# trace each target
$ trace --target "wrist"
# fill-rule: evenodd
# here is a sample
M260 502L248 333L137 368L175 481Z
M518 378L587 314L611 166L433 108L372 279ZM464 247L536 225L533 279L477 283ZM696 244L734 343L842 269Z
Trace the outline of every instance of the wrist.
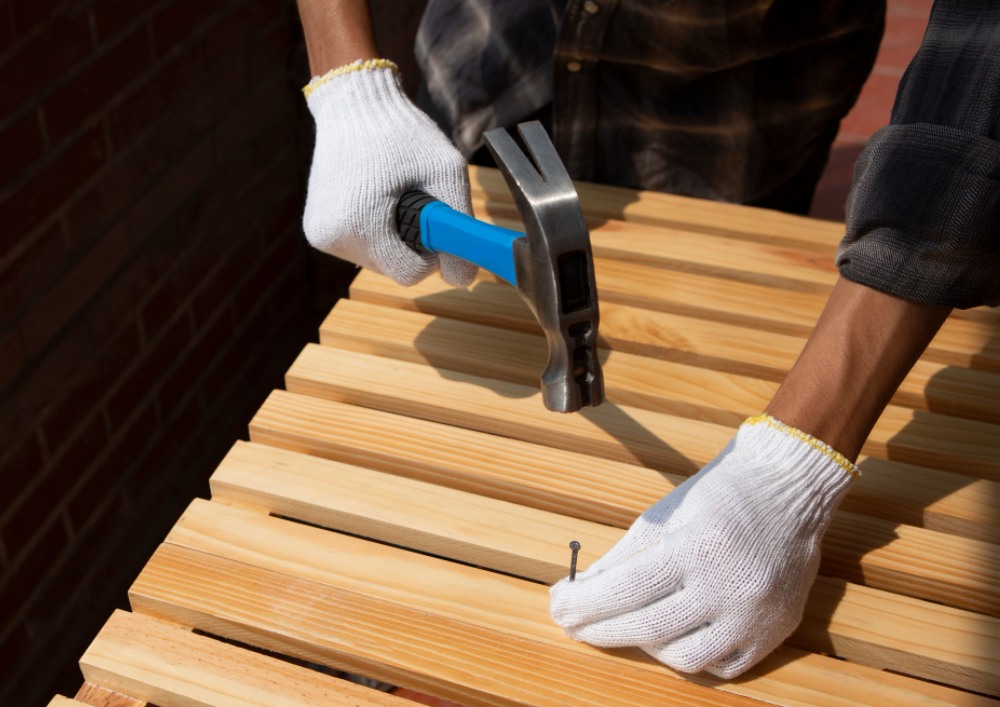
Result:
M322 74L314 76L302 90L304 95L307 99L317 89L340 78L355 74L366 73L387 72L397 76L399 71L398 66L390 60L379 58L359 58L348 63L337 66Z
M756 428L755 443L762 446L765 454L773 451L769 448L773 446L777 456L786 456L792 459L798 459L809 467L814 467L834 473L843 472L850 480L860 476L860 471L850 459L822 440L798 428L788 424L765 412L765 413L745 419L740 431L744 429Z
M767 413L827 442L852 461L856 459L877 420L901 383L948 315L949 308L909 302L841 278L837 283L818 322L798 359L766 408Z

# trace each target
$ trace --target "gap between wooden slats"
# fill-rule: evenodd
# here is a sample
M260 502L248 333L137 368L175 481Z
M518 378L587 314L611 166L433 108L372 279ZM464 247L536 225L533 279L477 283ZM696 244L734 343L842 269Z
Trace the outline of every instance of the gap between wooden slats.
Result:
M87 680L157 705L257 705L261 707L307 705L338 707L362 705L405 707L408 701L249 650L225 643L152 618L119 610L115 612L98 634L79 662Z
M436 682L433 693L474 703L456 690L477 690L487 673L498 690L520 691L530 704L650 704L649 700L678 702L731 700L734 695L696 691L697 683L712 684L727 692L784 704L909 704L915 701L984 702L973 695L784 647L739 681L725 683L706 677L683 681L636 650L602 651L567 639L548 617L547 587L440 559L216 504L195 502L134 584L131 595L135 610L198 625L215 634L253 641L291 655L356 663L358 672L405 685L394 677ZM457 672L462 682L441 686L436 671Z
M320 328L321 344L426 364L447 371L456 371L531 386L537 385L548 355L544 337L347 300L340 302ZM897 404L887 407L862 450L867 454L969 474L977 471L1000 478L1000 424L1000 375L970 371L966 391L935 398L935 407L946 407L964 416L960 417L928 411L915 412ZM705 420L735 427L747 416L765 408L778 383L740 375L623 353L602 352L608 402ZM909 401L926 407L926 400ZM990 385L996 389L996 396L990 396Z
M727 704L741 699L674 676L633 651L607 654L571 642L535 617L546 588L392 548L235 509L217 508L208 513L194 505L147 565L129 592L134 611L185 623L225 637L472 705L501 704L566 705L651 704L662 698L682 704ZM499 596L503 604L487 604Z
M600 342L611 353L628 353L778 382L784 377L804 345L805 337L763 331L735 324L604 302L601 307ZM410 288L402 288L382 276L361 272L350 287L352 300L538 335L542 333L535 319L511 285L481 279L469 289L452 288L432 277ZM1000 389L1000 373L988 370L987 349L972 343L962 351L946 351L939 356L950 360L937 362L930 351L916 363L892 399L899 404L928 408L950 414L979 415L995 421L1000 419L996 394Z
M697 248L701 236L719 237L725 252L733 242L743 241L758 246L803 253L752 275L761 278L773 278L772 283L787 280L796 260L808 259L806 283L793 284L792 288L802 291L811 288L824 292L832 286L836 276L833 260L836 248L843 234L843 224L830 222L763 209L652 192L645 192L577 182L581 205L591 230L591 240L597 254L601 254L603 232L607 230L617 233L635 227L650 227L661 236L639 244L631 239L611 241L608 245L617 247L615 257L640 262L678 260L673 237L693 238L695 262L704 262L709 267L718 267L719 262L728 262L724 253L719 257L707 247ZM477 218L500 223L523 231L509 191L498 170L473 166L470 171L474 207ZM995 333L1000 322L1000 311L982 307L969 310L957 310L952 318L990 324ZM816 272L827 272L826 289L822 287L824 280L816 277ZM737 262L735 272L745 271L748 266Z
M213 498L258 506L272 513L551 584L565 576L568 538L582 542L581 569L606 552L621 535L620 529L462 491L260 445L242 443L235 446L211 478ZM1000 620L830 579L821 579L806 611L806 619L792 645L815 652L828 652L869 665L992 694L1000 693Z

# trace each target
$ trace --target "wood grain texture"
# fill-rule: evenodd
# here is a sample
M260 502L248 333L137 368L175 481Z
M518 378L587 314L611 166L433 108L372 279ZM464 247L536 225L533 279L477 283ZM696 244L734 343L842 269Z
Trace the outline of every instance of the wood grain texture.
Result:
M80 707L84 705L91 704L89 703L80 701L60 695L55 695L48 703L48 707Z
M212 476L213 497L222 500L234 499L267 509L270 513L447 558L550 584L566 575L567 538L581 542L580 566L584 568L607 551L621 535L620 529L462 491L260 445L237 444ZM809 651L829 653L875 667L934 680L985 693L1000 694L1000 656L989 649L1000 644L1000 620L839 581L824 580L819 583L806 611L807 617L793 645Z
M320 346L308 345L289 370L285 381L289 391L393 412L549 446L691 475L698 467L683 451L711 439L711 448L720 451L733 432L728 428L639 409L608 405L571 415L556 415L545 410L538 400L538 390L465 374L437 371L421 365ZM873 572L867 583L922 598L955 602L954 606L992 614L1000 611L1000 549L996 545L907 526L905 534L891 523L876 518L851 518L851 536L840 537L835 531L851 514L839 513L827 537L839 538L836 546L829 546L827 553L847 579L856 580L861 574L862 563L883 555L900 542L914 543L913 556L934 558L912 566L922 576L909 576L910 566L893 566L891 570ZM954 562L954 572L939 569Z
M439 369L472 374L530 386L537 385L547 359L547 343L539 336L349 300L342 302L320 327L320 339L326 345L429 365ZM992 478L1000 476L1000 412L1000 375L977 373L967 386L978 394L956 395L947 403L952 412L965 412L963 418L927 410L927 399L917 400L919 412L897 404L888 406L863 447L866 454ZM779 384L733 373L604 350L601 356L608 402L735 426L750 415L764 409ZM989 395L992 383L998 384L996 397Z
M229 705L306 705L342 707L363 705L404 707L408 701L328 675L216 640L152 618L116 610L81 659L81 667L87 680L157 705L203 705L207 707Z
M143 700L139 700L106 687L85 681L77 693L75 702L91 705L95 707L145 707L148 703Z
M599 342L609 352L634 354L649 358L685 363L702 368L780 383L805 343L804 336L761 331L748 323L737 324L709 319L694 312L689 316L602 301ZM541 334L539 326L512 286L481 279L469 289L454 289L438 280L428 279L410 288L401 288L384 278L362 271L351 285L351 299L525 333ZM1000 394L1000 374L991 370L971 370L953 362L938 362L926 356L916 363L892 399L895 404L960 416L987 422L1000 420L997 401ZM971 361L984 361L973 346L964 357Z
M543 586L236 509L227 514L204 517L189 511L137 580L130 593L134 611L161 617L178 617L208 631L306 660L349 670L467 704L650 704L661 698L685 704L728 704L737 698L671 675L634 651L606 654L569 641L544 617L547 592ZM587 685L580 685L580 675L587 675Z
M696 438L690 446L676 447L690 464L678 464L673 472L653 462L644 466L510 438L502 438L426 420L402 417L393 413L275 390L251 421L250 432L254 440L471 491L522 504L626 527L640 512L713 457L725 443L725 432L707 443ZM997 483L871 458L860 459L861 476L841 508L893 521L992 542L1000 537Z
M456 662L467 672L493 672L492 680L504 689L527 689L532 704L549 704L532 692L557 689L570 704L588 704L587 695L576 696L571 685L579 674L589 676L581 688L598 693L596 704L650 704L640 697L660 694L659 700L731 700L736 695L790 704L909 704L912 700L983 701L968 694L785 647L737 682L681 679L635 650L603 651L567 639L548 619L546 586L237 509L215 509L210 513L203 512L194 503L132 588L135 609L156 615L178 613L195 622L209 621L212 633L284 643L282 652L319 657L337 653L337 645L349 642L356 657L365 643L382 643L377 662L419 660L424 645L437 652L437 671L449 671ZM529 650L513 667L499 669L494 652L515 649ZM367 674L391 680L385 665L370 665ZM268 621L280 622L282 631L257 636ZM714 685L719 692L702 692L701 684ZM393 649L398 641L406 641L406 650ZM450 654L455 650L468 657L463 660ZM522 676L516 666L531 666ZM566 670L567 660L580 667Z

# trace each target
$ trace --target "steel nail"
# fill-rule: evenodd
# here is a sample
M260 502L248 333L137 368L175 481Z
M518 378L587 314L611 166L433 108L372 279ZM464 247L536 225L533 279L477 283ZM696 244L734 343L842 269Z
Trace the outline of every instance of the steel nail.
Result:
M578 554L581 547L580 542L574 540L569 543L569 546L572 552L569 574L569 581L575 581Z

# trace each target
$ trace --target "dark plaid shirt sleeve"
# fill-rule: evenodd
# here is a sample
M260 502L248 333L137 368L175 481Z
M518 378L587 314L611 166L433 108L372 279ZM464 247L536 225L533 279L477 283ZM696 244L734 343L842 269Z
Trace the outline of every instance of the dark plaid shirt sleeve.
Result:
M847 232L838 252L837 263L843 277L912 301L964 308L985 304L1000 305L1000 4L992 0L937 0L922 45L900 84L890 123L871 138L857 165L847 212Z

